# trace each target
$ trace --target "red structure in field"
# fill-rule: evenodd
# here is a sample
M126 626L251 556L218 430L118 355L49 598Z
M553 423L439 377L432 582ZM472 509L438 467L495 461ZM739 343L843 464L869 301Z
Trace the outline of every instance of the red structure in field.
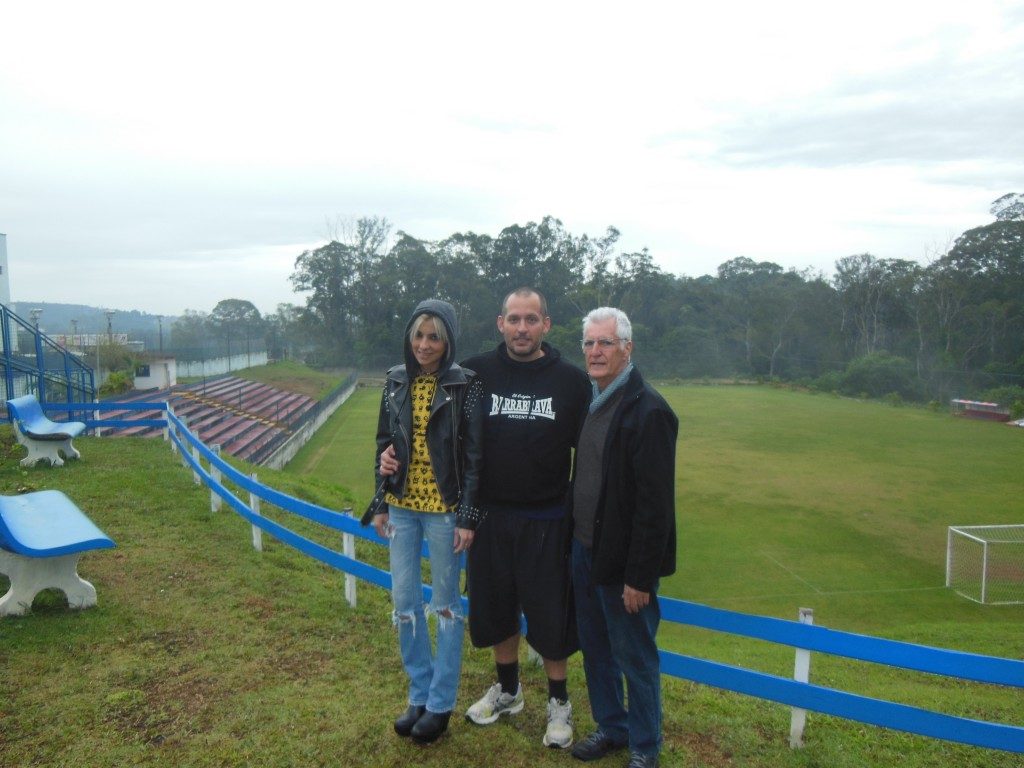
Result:
M959 399L954 399L950 401L953 415L964 416L971 418L1003 422L1010 421L1010 409L996 403Z

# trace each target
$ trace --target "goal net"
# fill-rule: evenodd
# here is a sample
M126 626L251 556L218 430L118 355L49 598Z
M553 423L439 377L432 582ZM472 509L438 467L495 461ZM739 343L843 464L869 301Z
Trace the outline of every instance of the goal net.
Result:
M949 526L947 538L946 585L962 596L983 604L1024 604L1024 524L1014 525L965 526Z

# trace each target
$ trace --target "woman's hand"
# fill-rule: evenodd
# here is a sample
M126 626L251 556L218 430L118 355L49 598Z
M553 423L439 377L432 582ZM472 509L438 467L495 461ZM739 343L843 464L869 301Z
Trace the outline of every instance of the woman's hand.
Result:
M457 554L468 550L472 543L474 536L474 531L469 529L461 528L456 528L454 536L454 552Z
M373 527L378 536L385 539L389 538L390 528L388 513L379 513L374 515L373 520Z
M397 473L401 463L397 460L393 444L387 447L380 455L379 468L379 474L382 476L389 476Z

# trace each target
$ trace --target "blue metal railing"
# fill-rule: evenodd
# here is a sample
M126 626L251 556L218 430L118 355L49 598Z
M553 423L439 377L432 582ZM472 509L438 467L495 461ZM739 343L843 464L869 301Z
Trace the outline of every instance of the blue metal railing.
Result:
M5 419L10 420L6 410L6 400L27 394L35 394L40 402L88 403L95 398L94 371L61 345L12 311L5 305L0 305L0 382L4 391L0 403ZM76 413L82 410L80 406L70 411Z
M1024 727L971 719L872 698L660 649L662 672L675 677L838 717L943 740L1024 754ZM888 666L995 685L1024 688L1024 661L960 652L861 635L793 621L745 614L659 596L662 617L667 621ZM166 419L152 420L167 428L170 439L195 474L246 521L314 559L385 589L392 587L390 574L295 533L279 523L256 513L211 473L213 469L236 486L281 509L327 527L381 545L387 544L370 528L364 528L352 516L298 499L262 484L234 468L192 434L164 403L101 404L105 408L159 409L166 412ZM91 425L120 426L118 422L100 422ZM424 586L424 597L429 600L430 587ZM203 459L210 465L210 472L202 466Z

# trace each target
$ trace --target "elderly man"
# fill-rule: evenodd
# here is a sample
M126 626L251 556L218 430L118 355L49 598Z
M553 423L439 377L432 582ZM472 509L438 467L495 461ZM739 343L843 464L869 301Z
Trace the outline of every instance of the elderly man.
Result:
M656 596L660 577L674 573L676 556L674 490L675 450L679 421L664 399L645 382L632 363L631 322L621 310L604 307L589 312L583 323L583 349L594 395L577 444L572 496L574 527L572 566L578 629L592 713L598 729L573 747L572 756L588 762L629 746L631 768L657 767L662 742L660 667L655 637L661 615ZM623 677L628 691L628 712L625 705Z

